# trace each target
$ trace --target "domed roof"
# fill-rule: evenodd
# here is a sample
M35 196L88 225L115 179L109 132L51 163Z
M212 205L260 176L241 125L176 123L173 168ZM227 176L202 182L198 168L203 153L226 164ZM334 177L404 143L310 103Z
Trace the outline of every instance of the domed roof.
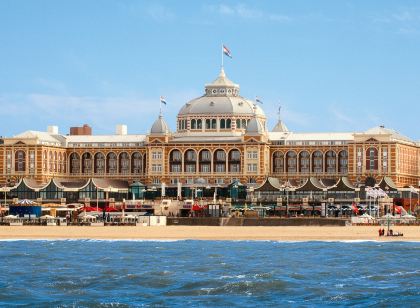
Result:
M279 120L273 129L272 132L287 132L289 131L287 127L284 123L284 122L279 119Z
M249 122L246 129L246 134L263 134L265 130L264 126L263 125L260 120L255 117L253 117Z
M223 69L222 68L218 78L210 84L206 85L204 95L190 101L183 106L178 114L179 116L191 114L213 114L246 115L252 116L255 112L258 115L265 116L263 110L252 101L239 96L239 85L235 84L227 78Z
M160 115L158 119L153 123L151 130L151 134L166 134L170 133L170 130L162 115Z

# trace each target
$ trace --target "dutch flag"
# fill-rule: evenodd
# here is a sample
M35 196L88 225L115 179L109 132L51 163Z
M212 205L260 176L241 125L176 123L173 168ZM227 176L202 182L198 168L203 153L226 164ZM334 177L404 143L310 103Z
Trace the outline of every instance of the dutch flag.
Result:
M160 96L160 102L166 105L167 105L167 103L164 97L162 96Z
M223 46L223 53L227 56L231 58L232 58L232 56L230 51L224 44Z

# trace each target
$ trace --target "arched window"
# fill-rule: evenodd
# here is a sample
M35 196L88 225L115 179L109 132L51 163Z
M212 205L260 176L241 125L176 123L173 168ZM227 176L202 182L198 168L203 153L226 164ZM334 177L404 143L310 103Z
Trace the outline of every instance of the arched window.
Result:
M241 125L243 129L246 129L247 125L247 121L248 120L244 119L243 118L242 123Z
M226 122L226 128L229 129L231 128L231 119L227 119Z
M216 129L217 128L217 124L215 123L217 123L216 119L212 119L211 122L211 129Z
M241 154L239 150L234 149L229 152L229 172L231 172L235 173L240 172L241 160Z
M131 163L131 170L133 174L138 174L142 173L143 169L143 158L140 152L135 152L132 154Z
M236 128L239 129L241 128L241 121L242 120L238 119L236 121Z
M276 151L273 155L273 173L280 173L284 172L284 155L282 152Z
M119 168L120 174L129 174L130 166L130 161L128 153L124 152L121 152L119 156Z
M170 152L169 159L169 168L170 172L172 172L177 173L182 172L182 153L178 150L175 149Z
M323 156L322 152L318 151L315 151L312 155L312 171L316 173L322 173L323 171Z
M49 168L49 172L53 172L54 170L54 165L53 154L50 150L48 157L49 155L49 163L48 161Z
M184 171L190 173L194 173L196 172L196 168L197 156L195 151L191 149L189 150L187 150L184 155Z
M211 129L211 119L206 119L205 122L205 128L206 130Z
M202 121L203 120L199 119L197 121L197 129L202 129Z
M225 119L221 119L220 122L220 129L225 129L226 127L226 123Z
M210 173L211 171L211 152L208 150L201 150L199 154L199 171L202 173Z
M70 166L70 173L73 174L79 174L80 172L80 158L78 154L76 153L72 153L70 156L69 160Z
M105 158L104 154L99 152L94 155L94 173L97 174L104 174L105 172Z
M296 173L297 171L297 154L293 151L289 151L287 154L287 164L286 162L287 172L290 173Z
M191 129L196 129L197 128L196 121L197 120L193 119L191 121Z
M222 172L226 172L226 154L224 150L219 149L214 152L213 159L213 166L214 170L212 171L220 173Z
M348 172L348 152L345 150L344 150L339 153L339 162L338 160L339 166L339 172L344 174Z
M23 150L19 150L15 152L15 171L18 172L24 172L26 168L26 154Z
M325 158L326 172L329 173L335 173L336 171L336 153L333 151L327 151Z
M115 153L111 152L107 155L106 161L107 159L107 165L106 163L107 169L107 173L110 174L116 174L117 172L117 157Z
M57 152L54 152L54 164L53 169L54 167L54 172L57 172L58 168L57 167Z
M305 151L302 151L299 155L299 171L302 173L309 173L310 171L310 156L309 152Z
M92 157L90 153L87 152L82 155L82 173L84 174L88 174L92 173Z
M371 147L366 150L366 170L371 171L377 171L378 169L378 151L376 148L372 147Z
M63 164L62 160L62 156L61 152L59 153L58 154L58 172L61 173L63 169L62 166L62 162Z

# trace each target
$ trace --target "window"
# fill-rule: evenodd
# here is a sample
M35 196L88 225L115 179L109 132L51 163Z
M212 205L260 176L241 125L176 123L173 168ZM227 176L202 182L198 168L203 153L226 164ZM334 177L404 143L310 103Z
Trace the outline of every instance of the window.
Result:
M247 154L247 158L250 159L258 159L258 151L248 151Z
M248 168L247 166L248 172L253 172L251 173L257 172L257 164L248 164Z
M194 184L194 180L190 178L189 178L186 180L186 184Z
M210 119L206 119L205 124L206 122L205 129L211 129L211 120Z
M216 170L216 172L225 172L225 168L226 168L225 164L216 164L215 168Z
M160 164L152 164L152 172L162 172L162 165Z
M170 180L171 184L178 184L179 183L179 179L175 178L176 179L172 179Z
M220 185L224 184L224 179L221 179L219 178L215 180L215 183Z
M236 128L239 129L241 128L241 121L242 120L238 119L236 121Z
M152 159L157 160L161 160L162 158L162 152L158 151L154 152L152 152Z
M181 172L181 164L173 164L175 165L171 165L171 172Z
M205 173L209 173L210 171L210 165L208 164L204 164L200 166L200 172Z
M220 122L220 129L225 129L226 128L226 124L225 119L221 119Z
M26 161L25 158L26 154L24 151L20 150L15 152L15 171L18 172L24 172L25 170Z
M197 121L197 129L202 129L202 121L203 120L199 119Z
M186 172L187 172L191 173L196 172L196 165L194 164L188 164L184 167L186 167Z
M191 129L196 129L197 125L196 126L196 121L197 120L193 119L191 121Z
M226 128L229 129L231 128L231 119L227 119L226 122Z
M152 184L157 185L161 184L160 183L160 179L159 178L155 178L152 180Z

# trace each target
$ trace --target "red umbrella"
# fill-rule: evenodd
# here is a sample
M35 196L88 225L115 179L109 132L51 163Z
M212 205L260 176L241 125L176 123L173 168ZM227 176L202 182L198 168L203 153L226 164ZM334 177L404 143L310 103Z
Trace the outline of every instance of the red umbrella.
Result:
M106 207L105 210L105 212L119 212L119 210L115 208L111 207Z
M97 208L96 207L92 207L88 206L89 207L84 207L83 210L87 212L92 212L97 211Z
M200 211L202 209L198 204L194 204L192 208L193 211Z

